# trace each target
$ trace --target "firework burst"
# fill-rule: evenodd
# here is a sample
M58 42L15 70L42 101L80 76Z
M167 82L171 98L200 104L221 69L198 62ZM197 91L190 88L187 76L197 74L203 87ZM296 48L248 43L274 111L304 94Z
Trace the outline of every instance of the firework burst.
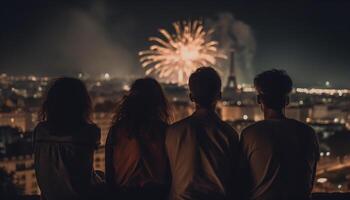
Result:
M175 83L181 85L185 85L191 73L197 69L198 67L210 65L215 66L218 58L226 59L226 56L218 52L218 42L210 39L212 34L213 30L205 31L201 21L185 21L183 22L176 22L172 24L176 33L172 34L163 28L158 31L162 34L163 39L156 37L150 37L149 41L154 43L148 50L140 51L139 54L142 65L146 70L146 75L153 74L157 75L160 79L170 83Z

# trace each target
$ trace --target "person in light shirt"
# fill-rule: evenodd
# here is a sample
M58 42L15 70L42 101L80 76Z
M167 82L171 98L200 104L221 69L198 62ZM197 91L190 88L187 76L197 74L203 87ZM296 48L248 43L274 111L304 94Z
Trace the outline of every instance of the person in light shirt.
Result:
M229 125L221 120L215 111L217 102L221 97L221 79L215 70L210 67L201 67L191 75L189 80L190 98L195 104L196 110L191 116L173 124L167 129L166 136L166 148L169 160L172 177L170 195L169 200L218 200L235 199L237 186L238 152L238 136L235 130Z

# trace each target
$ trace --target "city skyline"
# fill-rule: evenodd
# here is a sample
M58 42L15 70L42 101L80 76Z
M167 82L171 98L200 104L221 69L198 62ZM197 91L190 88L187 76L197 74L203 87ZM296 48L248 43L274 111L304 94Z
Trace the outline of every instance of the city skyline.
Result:
M296 87L323 86L328 80L334 88L350 88L347 68L350 64L350 60L347 55L350 42L348 36L350 32L349 21L347 23L349 3L340 1L336 3L325 2L283 3L272 2L251 4L247 3L231 3L227 1L211 2L207 1L177 2L170 2L164 3L159 1L123 3L108 1L67 1L53 2L39 1L34 4L16 1L4 3L1 21L3 25L0 52L0 71L14 75L23 74L46 75L55 76L68 75L73 76L80 72L86 72L92 74L109 73L113 76L122 76L126 74L137 76L144 75L137 53L141 50L145 49L149 46L148 38L157 34L158 28L169 28L174 21L191 19L216 20L220 14L227 13L233 16L235 20L243 23L251 28L256 44L256 48L252 66L253 74L272 68L281 68L287 70L294 80Z

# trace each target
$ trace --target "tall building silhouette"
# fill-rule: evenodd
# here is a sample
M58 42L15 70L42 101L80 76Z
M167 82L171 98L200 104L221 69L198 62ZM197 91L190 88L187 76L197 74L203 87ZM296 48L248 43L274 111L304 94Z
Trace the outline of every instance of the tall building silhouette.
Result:
M239 94L238 96L239 90L237 86L237 81L235 71L235 53L233 49L231 52L230 59L230 63L229 74L226 85L225 85L223 93L223 100L230 101L237 101L239 98Z
M226 86L227 89L237 91L237 83L235 73L235 52L233 51L231 51L230 59L230 63L229 74Z

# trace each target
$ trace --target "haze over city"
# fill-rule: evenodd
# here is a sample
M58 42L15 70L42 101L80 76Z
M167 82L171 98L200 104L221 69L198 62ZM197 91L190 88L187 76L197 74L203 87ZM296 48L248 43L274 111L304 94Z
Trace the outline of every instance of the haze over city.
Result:
M4 2L1 8L0 67L1 72L12 74L27 74L56 76L63 75L75 75L79 72L98 74L107 72L116 77L124 77L125 74L138 76L142 76L144 72L139 61L138 52L147 48L150 44L148 38L152 36L159 36L158 29L163 28L171 31L171 24L177 21L203 19L207 28L211 22L217 22L221 14L228 14L234 18L233 23L243 23L251 32L250 36L254 46L250 73L255 74L265 69L280 68L287 70L294 79L297 86L324 86L325 81L330 81L333 87L340 88L346 88L350 87L348 79L350 60L348 52L350 28L348 20L349 16L349 3L345 1L334 3L327 1L286 2L234 3L230 1L194 1L190 2L182 1L173 2L153 1L142 2L134 1L129 2L101 1L90 0L86 1L66 1L48 2L41 0L34 3L25 1L15 0ZM239 82L251 83L250 79L240 81L244 75L237 69Z

